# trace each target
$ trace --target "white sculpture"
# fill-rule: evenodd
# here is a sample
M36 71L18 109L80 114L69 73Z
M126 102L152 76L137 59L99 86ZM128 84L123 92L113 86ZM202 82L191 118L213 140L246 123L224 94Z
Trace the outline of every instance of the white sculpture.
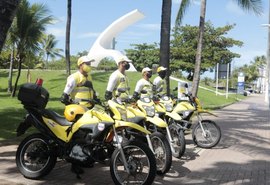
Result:
M120 51L115 50L111 49L112 42L114 37L119 33L125 29L125 28L143 18L144 18L144 15L138 10L136 9L132 11L121 17L115 21L101 33L93 45L88 54L88 56L96 60L92 64L92 66L97 67L101 60L106 57L111 57L116 61L117 58L124 56ZM136 71L135 67L131 64L130 69L127 71Z

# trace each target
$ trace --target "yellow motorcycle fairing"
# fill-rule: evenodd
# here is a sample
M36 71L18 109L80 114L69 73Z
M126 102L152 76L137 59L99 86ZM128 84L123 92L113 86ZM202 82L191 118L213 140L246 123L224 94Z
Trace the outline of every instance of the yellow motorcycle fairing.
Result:
M166 113L166 109L165 106L160 103L156 104L155 105L155 109L157 113Z
M131 113L136 116L142 117L146 117L146 113L145 113L142 111L137 107L132 106L128 106L127 108L128 112L128 117L130 117L129 114L131 114Z
M110 100L109 99L108 104L110 108L113 113L114 117L113 115L113 119L118 120L123 120L121 119L126 120L127 118L127 113L125 105L121 104L118 103L113 101L114 100Z
M188 110L191 111L195 111L195 107L194 107L187 101L182 101L184 102L180 102L177 104L176 105L173 111L178 113L184 111Z
M146 122L150 122L158 127L164 128L168 127L167 123L165 121L160 118L156 116L152 117L146 117Z
M115 128L127 127L135 129L148 135L149 134L151 134L151 132L150 132L141 126L135 123L123 121L117 120L115 120Z
M69 142L75 132L80 129L83 125L93 125L93 128L101 122L112 123L114 123L114 120L108 115L104 112L99 112L95 110L88 110L88 111L84 113L82 117L76 122L73 124L69 132L66 131L71 127L69 126L62 126L59 124L50 119L43 117L43 120L45 123L50 129L57 137L65 142Z
M63 126L56 122L51 119L45 118L47 117L42 117L42 118L44 122L47 126L55 135L56 136L61 140L65 142L68 142L70 138L70 137L67 136L67 132L65 131L71 126Z
M93 115L94 116L96 117L101 121L114 123L114 121L111 117L111 116L107 114L104 110L100 109L96 109L94 106L94 108L90 110Z
M176 121L178 121L182 120L182 118L178 113L173 111L174 112L166 112L166 114L165 115L171 118Z

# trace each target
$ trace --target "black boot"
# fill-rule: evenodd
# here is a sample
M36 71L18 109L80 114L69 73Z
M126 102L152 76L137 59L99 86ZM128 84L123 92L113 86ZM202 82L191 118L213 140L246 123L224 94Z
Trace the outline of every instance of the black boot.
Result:
M72 163L71 167L71 171L77 175L75 176L79 179L81 179L80 174L83 174L84 172L84 170L79 166L73 163Z

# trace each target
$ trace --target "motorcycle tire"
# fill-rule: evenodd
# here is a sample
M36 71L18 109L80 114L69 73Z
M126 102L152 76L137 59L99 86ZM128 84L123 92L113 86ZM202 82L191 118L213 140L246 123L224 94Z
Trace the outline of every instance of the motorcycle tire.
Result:
M169 131L170 131L173 143L172 144L172 155L176 158L180 158L184 155L186 148L186 142L184 133L183 129L182 129L178 126L174 124L170 124L169 127Z
M213 121L211 120L202 120L201 122L206 134L205 133L205 137L199 123L195 124L192 130L192 136L194 143L198 146L202 148L211 148L217 145L219 142L221 138L221 131L220 127Z
M127 184L140 184L147 185L152 184L155 178L156 174L156 162L155 157L153 153L147 145L139 141L132 140L124 143L122 143L122 149L128 164L127 165L130 171L129 172L125 169L122 158L120 149L116 149L113 153L110 162L110 170L111 176L113 180L116 185Z
M27 178L32 179L39 179L44 176L48 174L54 167L56 163L57 157L54 151L50 146L47 138L43 135L39 133L38 133L27 136L21 143L20 143L16 152L16 163L17 167L22 175Z
M157 169L157 174L159 175L163 175L169 171L171 167L172 163L172 154L171 150L170 145L167 139L162 133L158 132L155 132L150 135L150 138L153 148L156 161Z

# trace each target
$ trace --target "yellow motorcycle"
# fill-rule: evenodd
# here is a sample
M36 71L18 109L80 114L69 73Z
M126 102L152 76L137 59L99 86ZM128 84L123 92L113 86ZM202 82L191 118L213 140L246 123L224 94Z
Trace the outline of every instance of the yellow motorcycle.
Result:
M146 114L148 118L148 122L150 126L150 129L155 130L164 134L167 138L169 142L171 150L172 155L177 158L179 158L183 155L185 151L186 145L184 134L182 130L182 127L176 124L173 124L175 120L179 119L180 120L182 119L181 118L178 114L174 113L167 112L165 108L162 104L158 103L156 98L150 98L150 97L146 95L142 97L137 101L137 104L140 110L141 110ZM147 94L148 93L143 90L141 93L143 94Z
M198 97L193 97L191 93L184 93L185 97L189 100L180 100L175 97L174 100L174 108L173 110L179 114L182 118L182 125L185 129L186 130L191 128L192 130L192 136L194 143L200 147L205 148L211 148L217 145L219 142L221 138L221 130L219 126L214 121L207 119L203 119L203 114L206 114L212 116L216 116L216 115L202 108L202 106ZM194 123L192 118L196 118L196 122ZM187 84L186 84L185 88L188 88Z
M165 95L160 96L160 98L157 94L153 99L154 105L155 105L155 109L159 117L163 119L168 124L170 133L171 133L171 141L172 155L177 158L181 158L184 154L186 149L186 144L184 132L184 129L182 125L182 119L180 115L173 109L173 104L172 100L169 96Z
M17 132L18 136L24 134L29 127L33 126L37 129L38 133L33 133L22 140L18 147L16 154L16 163L21 174L30 179L39 179L48 174L54 167L58 158L62 159L72 164L74 172L79 176L81 171L77 168L93 166L95 162L102 162L106 159L110 159L110 170L111 176L115 184L130 184L132 183L148 185L153 183L156 173L156 164L155 157L150 149L143 143L136 140L130 140L126 142L120 141L119 133L126 128L131 128L135 132L142 137L150 132L136 124L130 122L113 120L106 112L102 111L98 108L88 110L80 105L73 104L66 106L64 113L64 117L51 110L45 108L49 99L49 92L44 88L35 84L28 83L21 86L19 91L18 98L21 102L28 113L18 127Z
M136 123L139 127L143 127L148 130L151 130L151 133L147 134L146 137L141 137L135 134L132 128L126 129L122 136L129 139L134 138L141 140L148 144L149 148L153 151L156 159L157 170L157 174L163 174L167 173L170 169L172 162L172 156L169 143L165 136L161 133L156 130L152 129L153 124L150 125L149 122L153 122L159 125L159 127L163 127L165 128L167 124L162 120L158 118L153 118L148 116L143 112L136 107L127 105L130 99L124 100L120 98L120 94L126 92L126 88L122 88L118 89L119 94L114 98L108 101L108 105L110 109L110 113L114 120L121 120Z

